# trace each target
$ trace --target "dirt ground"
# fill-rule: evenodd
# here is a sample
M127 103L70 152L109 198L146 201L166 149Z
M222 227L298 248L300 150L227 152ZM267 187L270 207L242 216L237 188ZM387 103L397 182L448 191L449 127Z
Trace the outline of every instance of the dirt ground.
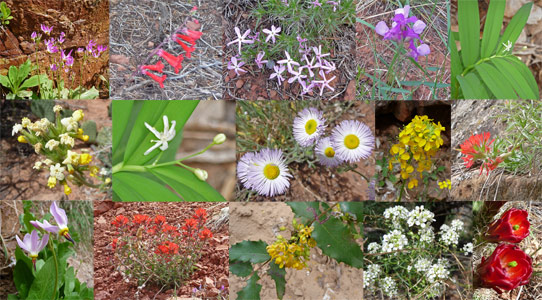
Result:
M311 251L308 269L301 270L287 269L286 274L286 293L283 299L305 300L324 299L328 300L351 299L363 299L362 271L346 265L342 263L338 263L321 253L319 249L315 248ZM266 202L262 203L231 203L230 236L230 246L244 240L262 240L268 244L273 242L280 226L290 226L294 215L289 207L284 203L275 203ZM261 276L259 283L263 286L261 292L261 299L276 299L275 283L267 276ZM231 284L230 299L237 299L237 294L246 284L244 279L231 274L230 279Z
M275 196L271 199L267 197L261 196L256 194L250 198L250 201L354 201L369 200L370 196L369 185L361 176L351 171L340 173L333 169L322 166L317 163L313 169L304 163L293 163L288 166L293 177L290 180L290 187L284 195ZM327 132L344 120L357 120L364 123L374 131L375 126L374 109L374 103L371 102L367 103L356 101L351 108L328 125ZM375 156L374 150L370 157L357 163L355 170L361 173L368 178L373 176L375 168ZM242 189L242 185L238 184L238 190Z
M484 171L481 175L478 167L465 168L459 151L454 151L453 155L452 178L452 195L454 199L467 201L478 200L487 200L510 201L519 199L526 200L542 200L542 171L533 171L530 175L510 174L500 167L487 176ZM503 113L497 106L502 101L489 100L477 101L454 101L452 108L452 149L459 149L461 144L473 134L477 134L485 132L490 132L492 138L496 137L505 130L506 125L494 117Z
M4 100L1 111L3 133L0 142L0 148L4 154L0 159L0 199L11 200L15 199L32 200L58 200L62 199L89 200L105 199L109 197L107 193L85 186L79 187L71 184L72 192L68 197L60 187L50 189L46 186L48 175L47 171L37 172L33 168L36 160L45 158L36 154L31 146L17 142L16 137L11 137L11 129L14 123L20 123L23 117L28 117L33 121L38 118L33 116L30 110L30 102L22 102L20 106ZM84 120L96 121L98 133L103 127L112 127L112 122L108 114L110 100L71 100L69 101L57 101L58 104L73 110L82 109L85 115ZM89 147L81 147L82 143L76 143L76 150L86 149L92 154L96 154L96 150Z
M440 122L446 129L441 135L444 142L440 149L433 158L434 166L445 166L445 171L439 175L439 181L450 179L451 159L451 146L450 148L451 134L450 105L445 101L410 101L406 102L398 101L378 101L376 104L376 133L377 143L376 156L378 160L385 156L389 157L389 151L392 145L396 143L395 139L401 131L403 127L409 123L416 115L427 115L436 123ZM377 199L385 201L394 201L399 196L395 194L400 190L400 186L395 187L390 181L384 187L376 189ZM448 192L439 190L436 182L430 179L427 194L428 199L441 200L450 200ZM423 191L423 183L409 191L404 194L405 199L417 199ZM397 171L396 177L400 178Z
M261 100L324 99L355 100L356 77L357 54L354 40L356 35L354 26L341 26L335 36L328 38L335 41L331 54L331 60L337 65L337 70L329 74L329 77L336 76L330 85L336 90L332 92L328 91L321 97L315 91L304 96L300 95L302 87L298 84L290 84L286 81L280 86L274 81L269 80L272 69L260 70L252 62L242 67L249 72L238 77L233 70L228 70L227 65L231 57L237 55L237 49L234 45L226 46L228 42L234 40L236 35L233 29L237 26L241 28L250 28L252 33L256 27L257 20L251 16L251 11L259 0L252 1L236 0L227 2L223 13L225 20L225 33L223 42L225 55L223 62L224 92L223 99L230 100ZM259 31L264 28L268 28L272 25L269 20L262 20L257 30Z
M111 0L111 26L116 29L111 32L111 75L112 99L220 99L223 93L221 72L222 68L222 49L221 45L223 32L221 18L221 8L220 1L191 1L169 0L165 1L143 0ZM155 58L144 63L151 52L180 26L182 26L194 6L198 7L195 17L199 22L199 29L203 34L196 44L196 49L190 59L186 58L183 62L183 67L179 74L175 74L169 65L165 62L166 67L164 73L168 75L162 90L150 77L136 74L137 66L144 64L153 64L157 62ZM182 49L174 40L164 44L163 49L175 55L183 53Z
M215 204L211 203L166 203L146 202L117 203L99 201L95 203L94 220L94 264L95 300L116 299L179 299L172 296L173 290L165 290L158 286L150 285L141 290L140 296L136 298L137 283L124 281L122 276L116 268L117 264L114 258L111 244L114 228L111 223L117 215L122 214L131 219L136 214L146 214L153 217L157 214L164 215L169 224L179 224L185 219L192 216L196 208L203 207L208 211L208 222L206 226L212 230L213 235L207 248L202 250L204 252L198 265L199 267L181 289L177 291L180 297L193 297L193 289L203 288L194 296L207 299L214 293L223 286L227 295L229 288L228 280L229 272L228 262L229 236L228 222L229 218L228 207L226 203Z
M431 52L428 56L419 59L420 65L425 68L429 76L426 80L423 72L413 65L409 60L397 61L395 66L397 77L404 81L427 81L443 83L450 83L450 56L446 45L443 40L447 41L447 22L446 7L447 1L440 1L410 1L411 7L416 13L424 12L416 16L428 25L423 34L423 42L430 46ZM386 82L387 72L381 72L387 69L382 60L389 64L393 59L395 50L389 41L383 39L370 28L363 24L357 22L356 27L357 52L359 56L360 68L365 72ZM392 1L367 0L358 2L357 17L375 26L380 21L385 21L389 27L395 10L399 7ZM437 88L437 94L433 95L432 89L422 84L414 90L414 88L404 86L400 88L412 91L412 99L420 100L439 99L444 100L450 98L450 88ZM371 99L372 88L375 84L370 77L362 75L359 84L358 97L365 99ZM398 100L402 99L401 93L389 93ZM438 3L436 11L432 12L433 3Z

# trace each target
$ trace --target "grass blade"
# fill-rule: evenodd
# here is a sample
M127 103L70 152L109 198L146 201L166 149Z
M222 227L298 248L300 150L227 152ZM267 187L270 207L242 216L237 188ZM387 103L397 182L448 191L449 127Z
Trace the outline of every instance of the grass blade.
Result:
M533 91L518 69L513 64L509 63L506 59L502 58L497 58L490 61L511 84L521 99L538 99L538 93Z

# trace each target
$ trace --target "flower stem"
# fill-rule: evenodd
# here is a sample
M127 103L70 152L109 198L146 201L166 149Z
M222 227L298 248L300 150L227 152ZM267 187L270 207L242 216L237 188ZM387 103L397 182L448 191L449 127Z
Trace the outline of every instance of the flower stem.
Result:
M403 181L400 192L398 199L397 198L396 202L400 202L402 198L403 193L405 188L405 185L406 181Z

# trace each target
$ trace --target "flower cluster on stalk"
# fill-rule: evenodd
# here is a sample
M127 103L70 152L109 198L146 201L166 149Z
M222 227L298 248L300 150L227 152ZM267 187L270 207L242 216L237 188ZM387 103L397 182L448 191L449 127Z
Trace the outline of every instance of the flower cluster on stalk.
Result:
M294 218L293 223L294 230L291 234L291 236L288 240L281 235L277 235L277 240L272 244L267 247L267 251L273 262L281 268L292 268L300 270L306 267L306 264L309 259L310 249L316 246L316 241L310 236L314 228L298 223Z
M498 167L507 157L511 155L511 152L501 154L498 149L492 146L495 139L490 140L490 132L485 132L483 133L470 136L464 143L460 145L460 151L464 156L461 157L466 168L471 168L476 161L482 161L480 168L480 175L486 168L486 174Z
M86 142L89 138L80 126L80 122L83 120L84 114L82 110L77 110L69 117L61 118L62 107L57 105L53 108L55 115L55 122L50 122L46 117L32 123L26 116L21 122L13 125L12 136L18 134L17 140L21 143L27 143L33 146L36 154L43 155L46 159L36 161L33 168L39 171L44 170L49 170L49 175L47 186L52 189L58 185L64 186L64 192L67 196L72 192L71 187L67 184L70 182L78 186L85 185L93 187L100 187L100 185L94 185L87 181L87 175L94 177L102 181L101 187L108 184L112 181L106 176L108 171L91 164L93 157L88 153L79 153L73 150L76 140Z

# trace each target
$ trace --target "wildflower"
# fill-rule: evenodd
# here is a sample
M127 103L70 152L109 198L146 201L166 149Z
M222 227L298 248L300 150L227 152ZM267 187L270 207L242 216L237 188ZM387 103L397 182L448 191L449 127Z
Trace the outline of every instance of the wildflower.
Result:
M145 75L148 75L152 79L158 83L161 88L164 88L164 82L168 76L164 74L161 77L147 71L146 71L141 72Z
M458 243L459 238L460 234L459 231L462 230L462 224L461 227L451 227L446 224L444 224L440 227L440 231L439 233L441 236L440 240L444 245L451 246L456 246Z
M135 216L134 214L133 223L136 224L140 224L149 223L151 222L151 218L147 215L137 214Z
M69 164L74 165L78 165L79 163L79 154L76 152L69 150L68 149L66 156L67 157L63 160L62 164L67 165Z
M319 74L322 80L313 81L316 83L320 84L320 96L322 96L323 92L326 87L332 91L334 91L334 88L330 85L329 85L336 77L337 76L330 77L332 78L327 79L323 70L320 70Z
M416 206L413 210L408 213L407 223L409 227L413 227L415 225L420 227L421 228L425 228L429 226L431 222L435 221L434 217L434 213L428 210L427 210L422 206Z
M203 170L198 168L194 170L194 173L197 178L202 181L206 181L208 177L208 175L207 171Z
M342 161L336 157L334 149L332 145L331 140L328 136L319 140L315 148L315 153L321 164L331 168L336 167L342 163Z
M461 158L464 162L466 168L470 168L474 163L475 160L481 159L485 159L487 155L491 152L491 145L496 139L489 141L490 137L490 132L486 132L481 134L473 135L467 140L462 144L460 146L461 150L459 151L466 156ZM480 174L483 170L484 164L480 169Z
M45 148L47 148L51 151L53 151L60 143L57 141L53 139L50 140L46 143Z
M106 51L108 47L104 45L99 45L98 44L97 49L98 54L100 54Z
M178 74L182 66L181 64L184 58L182 54L178 55L180 56L175 56L161 49L157 50L157 55L164 59L173 67L176 74Z
M57 183L57 181L56 177L50 176L48 179L48 181L47 186L51 189L55 187Z
M329 74L331 72L336 70L336 66L334 62L330 62L326 60L322 60L323 63L319 66L319 67L325 71L325 74Z
M300 86L301 84L302 90L301 95L304 95L312 92L312 90L315 84L312 81L311 83L307 85L308 84L304 81L300 81Z
M50 168L50 176L52 177L56 177L59 181L64 180L65 176L63 173L65 170L64 166L63 168L59 163L54 164L56 165L51 165Z
M116 226L117 228L120 227L124 226L130 221L126 217L122 215L117 215L119 216L116 216L114 221L112 221L112 225Z
M202 239L207 239L212 237L213 236L211 231L207 228L206 228L200 232L199 237Z
M307 75L302 74L302 67L299 67L297 73L296 71L292 69L290 73L290 74L295 75L287 80L289 81L287 82L292 83L296 81L296 80L301 84L307 76Z
M31 39L35 41L33 42L35 42L40 39L41 39L42 35L37 33L34 31L31 35Z
M405 207L398 205L399 206L390 207L385 210L383 214L384 218L391 221L394 228L400 228L401 226L401 221L407 220L409 211Z
M409 54L409 55L417 61L419 56L425 56L429 54L430 54L430 49L428 45L426 44L420 44L422 45L416 47L413 40L410 40L409 47L411 50Z
M45 34L50 35L51 31L52 33L53 27L54 26L51 26L49 27L43 24L41 24L41 29Z
M183 49L186 53L185 54L187 58L191 58L191 54L194 50L195 52L195 47L190 47L188 46L179 39L176 39L176 41Z
M203 208L198 208L197 210L196 208L194 215L194 219L205 220L207 215L207 213L205 209Z
M46 220L43 221L43 223L38 221L29 221L34 227L43 229L43 230L63 236L74 245L74 241L69 234L69 229L67 225L68 223L68 219L66 214L64 210L58 207L55 201L53 201L50 207L50 212L54 219L57 225L52 225Z
M21 123L23 127L23 128L27 128L28 126L32 124L29 118L25 117L23 117Z
M263 66L265 62L266 63L269 61L267 60L262 60L265 55L265 53L266 52L263 51L259 52L255 60L256 63L259 69L260 67L260 70Z
M407 245L408 245L408 240L406 236L399 230L395 229L383 236L382 241L381 251L384 252L392 252L396 251L401 250Z
M288 189L290 184L288 178L292 177L288 171L281 150L273 149L266 149L261 150L258 155L254 157L248 169L248 179L253 190L257 191L261 195L271 197L282 194Z
M428 271L431 267L432 265L430 260L424 257L422 257L418 259L414 265L414 269L418 272L423 274Z
M302 66L302 68L307 69L311 78L315 75L313 71L312 70L320 67L320 63L315 63L316 59L315 57L311 57L313 58L309 61L307 56L304 57L306 64Z
M70 195L72 191L71 189L65 181L64 184L64 192L66 195Z
M374 264L370 264L371 265L368 265L366 271L365 269L363 273L364 277L363 284L364 288L367 288L373 285L376 281L380 275L382 271L380 265Z
M263 32L268 35L265 41L266 42L268 42L271 38L273 45L276 41L276 37L281 31L281 27L276 27L273 25L272 25L270 30L268 29L263 29Z
M429 268L428 269L426 273L426 277L430 284L431 283L435 283L433 282L444 280L448 278L450 272L447 270L446 266L441 263L436 263L438 264L434 264Z
M35 163L33 167L33 169L37 169L37 170L41 169L41 168L43 164L43 162L39 161L35 162Z
M281 65L279 66L275 65L274 67L274 71L276 71L270 75L269 79L271 79L276 78L278 82L279 86L280 86L283 81L285 80L283 76L282 75L283 72L285 71L286 67Z
M325 123L326 120L323 116L323 112L322 112L315 108L310 107L303 110L297 115L293 122L293 134L295 139L301 147L308 147L314 144L320 137L324 132L326 126Z
M380 251L380 246L379 244L375 242L371 242L367 247L367 249L369 252L370 253L378 253L379 249Z
M168 142L174 138L176 134L175 129L176 122L174 119L171 124L171 129L169 126L168 116L164 115L163 118L164 127L163 132L158 132L156 129L145 122L145 126L153 133L158 140L150 140L156 144L149 148L143 155L147 155L155 149L160 147L160 150L165 151L168 147Z
M47 52L52 53L50 54L55 53L59 51L58 49L54 43L54 39L52 37L51 40L47 41L45 41L45 44L47 48Z
M327 4L331 4L333 7L333 8L334 13L337 9L337 5L338 7L339 3L335 1L326 1Z
M504 212L501 217L490 224L484 236L484 239L491 242L500 242L519 243L530 234L530 223L528 220L528 212L521 209L511 208Z
M311 2L308 3L313 5L313 8L320 7L322 6L322 2L321 4L319 0L315 0Z
M398 295L398 291L396 283L391 277L386 277L381 280L381 286L384 293L386 295L393 298L394 296Z
M504 52L509 52L511 50L512 46L512 43L509 39L505 45L504 41L502 44L504 48L503 51Z
M247 152L240 158L238 163L237 166L237 176L239 179L242 185L247 189L252 189L251 181L247 179L249 179L248 174L249 168L252 163L252 162L257 154L254 152Z
M322 51L322 47L320 44L318 47L314 47L312 48L316 58L321 65L322 63L322 58L323 58L330 55L330 53L323 54Z
M12 132L12 136L13 136L18 133L22 130L23 130L23 125L21 124L15 124L13 127Z
M152 65L143 65L139 68L142 70L149 70L161 73L163 73L164 64L160 61L159 60L156 64Z
M85 165L89 164L92 160L92 156L91 155L87 153L84 153L80 155L79 160L79 164L81 165Z
M49 236L50 235L46 234L40 239L36 230L32 230L31 234L26 233L22 241L16 234L16 239L18 244L20 248L28 252L35 270L36 270L36 260L38 256L40 251L44 249L47 244L49 240Z
M65 32L61 32L61 33L58 39L58 41L61 45L65 40Z
M60 143L66 145L71 146L69 147L74 147L75 140L71 136L70 137L68 133L64 133L59 135L60 139Z
M473 243L468 243L463 246L462 251L464 251L464 255L467 256L472 253L473 253L473 247L474 249Z
M331 142L335 150L337 158L343 161L351 163L358 162L359 160L368 158L372 151L374 146L374 137L370 128L366 125L356 120L345 120L333 129L331 136Z
M410 181L409 179L408 186L407 184L408 189L413 189L413 188L418 186L418 180L416 179L411 179Z
M293 69L292 68L293 65L298 66L300 66L300 64L292 59L287 51L285 51L286 59L280 60L276 62L281 65L286 64L287 67L289 72L292 72Z
M246 73L247 71L241 68L245 63L239 59L238 60L237 56L232 56L229 63L228 61L228 64L227 69L230 70L234 70L234 71L237 75L238 76L243 75L239 73Z
M77 130L79 126L78 122L72 117L67 117L69 118L65 118L61 119L61 123L65 128L66 126L66 130L71 132Z
M238 53L241 54L241 48L243 43L250 44L254 43L254 41L249 39L246 39L249 34L250 34L251 30L249 29L246 31L241 35L240 30L238 27L235 27L234 30L237 36L237 39L231 41L226 45L228 46L232 44L237 43L238 45Z
M195 41L201 38L201 37L203 33L199 31L196 31L185 28L182 32L187 36L193 40Z
M55 113L59 113L63 110L62 106L58 105L56 105L53 107L53 110Z
M97 44L93 40L89 40L89 41L86 47L86 51L89 53L93 53L93 49Z
M451 189L451 182L448 178L447 180L441 182L437 182L439 186L440 189L447 189L445 188Z

